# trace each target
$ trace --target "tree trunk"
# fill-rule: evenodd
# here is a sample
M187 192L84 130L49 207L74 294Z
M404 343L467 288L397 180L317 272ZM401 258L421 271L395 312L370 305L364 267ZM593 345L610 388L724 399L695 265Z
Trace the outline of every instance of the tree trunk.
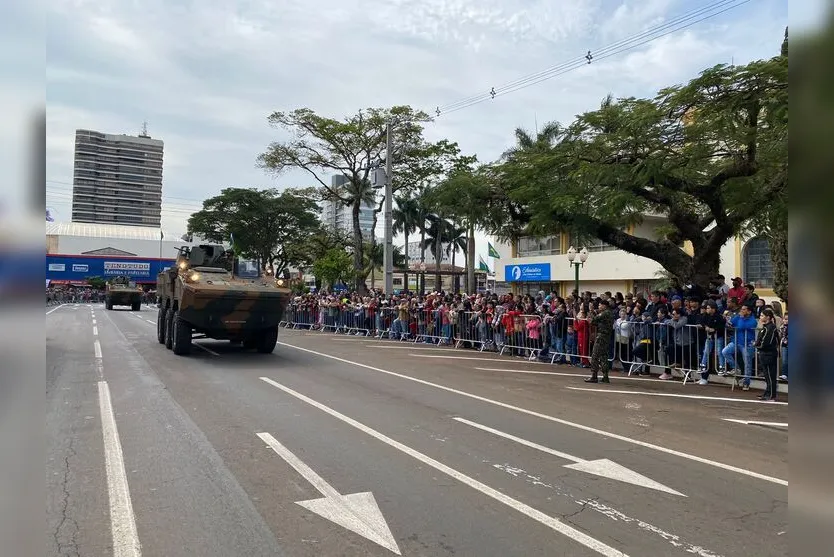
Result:
M438 225L435 242L435 286L434 291L439 292L442 288L441 275L442 243L442 238L440 232L440 226Z
M787 306L788 302L788 278L788 231L779 227L771 229L771 233L768 236L768 240L774 273L773 291Z
M352 210L352 217L354 248L353 256L354 266L354 283L355 290L361 294L367 293L367 286L363 277L364 259L364 248L360 220L361 198L353 199Z
M403 288L405 291L409 291L408 273L409 267L409 249L408 245L409 235L407 228L404 231L404 237L405 243L404 247L405 263L405 268L403 276Z
M425 240L425 225L420 228L421 235L420 236L421 256L420 260L421 264L425 264L425 255L426 251ZM419 290L421 295L425 295L425 272L421 270L420 279L420 283Z
M471 295L477 293L477 285L475 271L475 229L474 225L470 224L468 233L467 244L467 260L468 264L467 275L467 293Z
M452 276L452 290L455 294L459 293L459 275L456 274L456 259L457 245L453 243L450 244L451 254L451 260L452 270L454 274Z

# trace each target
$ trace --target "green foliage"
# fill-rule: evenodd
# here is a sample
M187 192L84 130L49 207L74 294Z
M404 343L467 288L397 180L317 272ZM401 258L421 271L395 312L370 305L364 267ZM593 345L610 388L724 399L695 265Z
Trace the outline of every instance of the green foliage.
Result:
M313 272L316 277L331 286L344 281L353 275L353 265L351 257L348 253L343 250L336 248L328 250L324 255L313 263Z
M90 286L95 289L104 289L107 282L105 278L98 276L90 276L85 279Z
M548 125L534 138L520 130L516 132L518 144L497 163L481 171L489 184L488 203L481 225L503 239L513 240L524 234L539 236L566 231L598 238L621 249L656 261L679 280L705 285L718 270L721 247L787 191L787 58L779 57L738 67L722 65L707 69L687 84L664 89L653 99L605 99L598 110L585 113L569 126ZM663 215L669 222L658 238L642 238L624 232L629 225L641 223L646 214ZM679 248L686 239L693 244L694 258Z
M188 233L201 236L212 242L228 242L233 233L239 256L260 260L263 266L273 265L276 276L291 266L302 266L311 262L311 254L296 248L319 229L318 213L319 209L311 190L288 189L280 192L274 189L262 190L251 188L225 188L219 195L204 201L202 209L191 216L188 222Z
M363 202L379 202L378 190L384 185L371 185L372 166L378 163L384 166L386 155L386 124L392 121L392 190L397 191L411 190L457 164L459 149L456 144L444 140L436 143L426 142L423 138L423 124L431 120L427 114L407 106L397 106L389 108L369 108L342 120L324 117L305 107L289 112L275 112L269 118L269 124L290 132L291 139L281 142L273 142L258 159L260 166L269 171L277 173L296 168L304 170L321 185L322 196L339 201L352 208L354 257L355 269L362 269L365 242L359 223L359 210ZM330 178L333 174L347 177L347 184L336 187L331 185ZM355 278L357 289L364 290L365 286L360 271Z

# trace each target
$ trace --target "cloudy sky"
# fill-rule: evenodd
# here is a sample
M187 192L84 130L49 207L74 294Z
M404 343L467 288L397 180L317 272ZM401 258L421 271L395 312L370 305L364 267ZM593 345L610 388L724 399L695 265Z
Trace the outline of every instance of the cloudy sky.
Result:
M308 107L326 116L341 118L362 108L408 104L431 112L523 77L601 49L715 2L710 0L141 0L52 0L47 11L47 204L59 220L70 220L74 130L81 127L109 133L137 134L146 120L150 135L164 140L163 229L184 233L187 217L206 198L229 186L288 187L313 185L302 172L273 177L256 168L255 159L272 140L280 140L283 133L266 125L271 111ZM688 28L517 91L440 116L426 128L430 139L449 138L483 161L492 160L512 143L514 127L532 128L549 120L570 121L576 114L596 107L604 96L649 96L665 85L683 82L704 68L719 63L741 63L776 55L788 19L787 0L752 0Z

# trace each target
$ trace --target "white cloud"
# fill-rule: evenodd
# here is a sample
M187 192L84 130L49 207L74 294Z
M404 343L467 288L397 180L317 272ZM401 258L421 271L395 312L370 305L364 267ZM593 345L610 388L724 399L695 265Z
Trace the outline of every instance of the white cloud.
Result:
M363 107L408 104L429 111L571 59L693 9L686 0L404 0L386 1L226 0L147 0L139 3L116 0L64 0L53 3L48 12L47 100L49 111L47 180L71 183L74 129L88 127L111 133L134 133L148 120L151 135L165 140L164 195L172 197L171 207L195 203L229 185L302 186L311 182L299 171L276 179L255 168L255 159L271 140L281 138L281 132L268 127L266 118L272 111L308 107L328 116L343 117ZM776 50L786 18L785 0L759 0L708 23L502 97L443 116L427 128L428 137L457 140L464 150L490 161L513 142L512 129L552 120L568 121L576 114L596 107L603 96L648 96L664 85L685 80L707 66L720 62L771 56ZM164 218L166 228L184 230L185 214L171 211Z

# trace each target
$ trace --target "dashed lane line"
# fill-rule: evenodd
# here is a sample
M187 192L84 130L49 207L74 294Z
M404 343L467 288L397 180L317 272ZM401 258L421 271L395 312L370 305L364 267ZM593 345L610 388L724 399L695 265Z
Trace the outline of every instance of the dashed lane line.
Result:
M421 379L379 368L325 353L282 342L276 344L292 349L298 350L333 360L396 377L453 393L462 396L518 412L563 425L650 449L714 467L784 486L788 486L788 481L724 463L621 435L566 420L474 394Z

